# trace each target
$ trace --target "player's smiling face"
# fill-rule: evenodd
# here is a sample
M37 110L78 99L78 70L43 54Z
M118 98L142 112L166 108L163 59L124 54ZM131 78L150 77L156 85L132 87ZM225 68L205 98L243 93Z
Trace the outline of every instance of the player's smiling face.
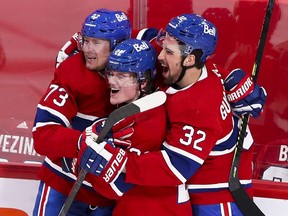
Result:
M107 40L100 39L88 37L84 37L83 39L83 43L82 48L86 62L86 67L91 70L95 70L98 71L104 69L107 63L109 55L110 55L110 42Z
M171 36L167 35L166 35L164 41L163 39L162 48L163 48L158 57L158 59L163 67L162 75L166 84L172 84L176 82L177 81L182 69L181 63L182 57L178 42Z
M110 71L106 71L106 77L109 83L111 89L110 94L110 103L114 105L123 103L127 103L131 102L135 100L139 97L140 93L139 89L139 85L135 76L133 73L125 72Z

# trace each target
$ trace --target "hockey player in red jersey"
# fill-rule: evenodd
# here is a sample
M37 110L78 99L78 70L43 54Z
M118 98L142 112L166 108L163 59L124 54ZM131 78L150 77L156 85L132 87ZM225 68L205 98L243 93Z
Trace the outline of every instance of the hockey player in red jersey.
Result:
M104 180L98 173L101 173L101 166L97 166L97 154L93 149L92 145L99 145L94 142L90 147L86 143L87 137L91 136L91 130L97 135L97 128L101 128L98 122L82 134L83 136L78 162L82 168L87 169L88 173L87 180L92 184L94 189L105 196L113 199L117 199L115 208L113 212L113 216L124 216L171 215L191 216L191 208L188 193L184 184L166 186L162 185L154 186L146 186L129 184L125 183L125 173L116 173L112 176L117 176L114 178L107 175ZM113 104L123 104L131 102L155 91L153 83L153 79L155 76L155 67L157 56L153 46L147 41L135 39L128 39L116 46L109 58L106 75L111 89L110 94L110 102ZM166 136L167 128L165 106L162 105L153 109L139 113L128 118L124 121L134 122L133 127L134 131L125 146L114 148L104 142L100 145L105 145L103 151L115 150L116 159L119 157L124 162L128 154L133 154L138 155L142 152L155 151L159 151ZM147 133L147 129L153 131L153 135ZM122 153L124 154L123 158L118 156ZM100 165L104 166L105 161ZM123 149L127 152L123 153Z
M193 215L242 215L232 197L228 188L229 173L239 131L238 124L238 117L232 116L232 108L236 114L241 115L248 112L257 117L261 111L266 98L265 90L251 82L242 70L238 69L229 74L212 62L207 58L214 52L217 42L218 34L215 26L197 14L183 14L172 19L167 26L165 31L161 31L158 38L162 38L162 50L158 57L164 69L162 73L165 83L169 85L165 90L167 94L166 108L168 115L168 133L166 139L163 143L161 151L151 151L141 155L129 154L127 162L124 169L117 167L118 171L126 172L126 182L138 185L149 186L165 186L180 185L185 183L189 192ZM252 144L253 140L249 131L244 142L245 149L242 155L239 170L239 178L242 185L251 196L252 158ZM111 167L110 161L102 163L100 159L101 176L105 175ZM226 93L230 94L228 98L231 102L231 108L226 97ZM225 82L222 74L227 75ZM113 154L113 149L109 152Z
M105 9L99 9L90 14L83 23L81 33L83 40L81 44L83 52L77 53L69 58L56 69L54 76L46 92L38 104L33 130L33 134L35 150L40 154L46 157L40 169L39 176L41 180L33 214L34 215L58 215L58 214L66 199L76 178L71 169L72 159L77 157L78 147L78 140L84 129L93 123L96 118L107 116L114 108L109 101L109 89L107 83L101 74L104 70L108 60L108 57L117 44L131 36L131 25L126 15L120 11L113 11ZM94 191L90 183L84 182L71 207L67 215L110 215L113 202L105 198ZM93 207L89 206L90 203Z

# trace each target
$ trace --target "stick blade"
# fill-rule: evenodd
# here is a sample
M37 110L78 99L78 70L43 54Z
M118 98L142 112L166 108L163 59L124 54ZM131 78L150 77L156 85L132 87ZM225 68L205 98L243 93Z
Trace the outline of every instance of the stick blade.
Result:
M167 95L162 91L157 91L140 99L133 102L131 103L139 107L141 113L147 110L152 109L161 105L164 104L167 98Z

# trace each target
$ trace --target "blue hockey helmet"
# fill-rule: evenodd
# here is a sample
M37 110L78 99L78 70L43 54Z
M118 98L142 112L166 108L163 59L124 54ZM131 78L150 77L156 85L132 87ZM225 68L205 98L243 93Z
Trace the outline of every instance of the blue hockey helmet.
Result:
M120 72L128 72L135 73L138 80L144 80L146 71L149 70L151 78L155 78L155 71L157 56L156 52L153 46L148 42L143 40L135 39L129 39L124 41L117 45L109 57L107 68L108 70L112 70Z
M86 17L84 24L83 22L81 33L83 36L102 39L106 39L110 40L111 50L113 50L117 44L126 39L130 38L131 34L131 25L129 20L125 13L121 11L116 11L105 9L98 9Z
M201 62L205 62L207 57L213 53L216 47L218 36L218 32L216 26L199 15L195 14L183 14L171 19L166 28L167 33L175 38L185 44L184 51L183 49L184 54L190 54L193 50L198 49L202 50L203 54L200 59Z

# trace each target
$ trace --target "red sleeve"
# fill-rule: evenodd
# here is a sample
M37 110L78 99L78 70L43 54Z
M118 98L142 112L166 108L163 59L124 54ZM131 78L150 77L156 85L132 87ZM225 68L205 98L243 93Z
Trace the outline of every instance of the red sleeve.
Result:
M72 129L71 123L73 118L77 113L77 106L73 96L69 91L67 87L60 81L56 72L54 79L50 84L46 92L40 101L37 107L37 111L35 119L35 126L33 130L34 147L37 153L50 157L77 157L77 145L79 137L81 133L79 130Z
M77 156L78 144L78 140L81 133L80 131L74 129L68 128L61 126L45 126L40 128L33 132L34 146L35 149L39 154L47 156L51 158L56 157L66 157L73 158Z

